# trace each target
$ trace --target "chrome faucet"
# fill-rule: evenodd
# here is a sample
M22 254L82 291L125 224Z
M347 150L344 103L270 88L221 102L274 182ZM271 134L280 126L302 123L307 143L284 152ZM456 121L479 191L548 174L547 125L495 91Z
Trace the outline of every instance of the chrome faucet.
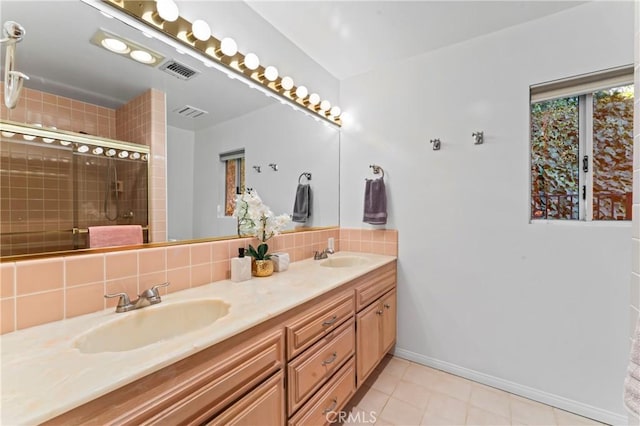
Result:
M314 255L314 260L328 259L328 254L334 254L334 250L330 249L331 248L327 248L320 252L316 251Z
M160 303L161 299L158 288L170 286L170 282L166 282L154 286L149 289L145 290L139 295L137 299L132 302L127 294L123 292L112 294L105 294L104 297L109 298L120 297L116 309L116 313L126 312L146 307L151 305Z

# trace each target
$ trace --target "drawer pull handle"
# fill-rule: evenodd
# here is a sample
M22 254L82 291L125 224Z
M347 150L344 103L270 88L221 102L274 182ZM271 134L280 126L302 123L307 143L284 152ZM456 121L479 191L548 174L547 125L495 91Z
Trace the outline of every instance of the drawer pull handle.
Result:
M390 309L391 306L388 304L384 304L384 308L389 309Z
M337 352L333 352L333 354L328 358L322 362L322 365L325 366L332 363L336 360L337 356Z
M383 315L383 311L381 310L379 310L375 312L377 313L375 314L379 315Z
M331 412L333 412L337 405L337 397L334 397L331 406L323 410L323 414L325 415Z
M337 320L338 319L336 315L333 315L331 319L327 320L326 320L321 324L324 326L329 326L334 324Z

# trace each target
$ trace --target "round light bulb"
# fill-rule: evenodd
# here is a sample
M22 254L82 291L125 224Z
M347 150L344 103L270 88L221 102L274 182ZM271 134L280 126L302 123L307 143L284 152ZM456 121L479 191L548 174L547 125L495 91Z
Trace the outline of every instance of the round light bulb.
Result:
M221 40L220 51L226 56L233 56L238 52L238 48L236 43L232 38L226 37Z
M24 139L28 141L32 141L37 137L33 135L23 134L23 139Z
M204 20L198 19L192 23L192 32L194 37L199 40L204 41L208 41L211 36L211 30L208 24Z
M64 146L68 146L72 143L71 142L63 140L60 140L60 145Z
M330 101L324 100L320 103L320 110L324 112L324 111L328 111L331 107Z
M121 151L118 155L119 158L127 158L129 156L129 152L125 150Z
M303 99L308 95L308 89L304 86L298 86L295 93L298 98Z
M244 61L244 65L250 70L256 70L259 66L260 64L259 59L257 55L253 53L248 53L245 57Z
M92 151L93 154L95 155L99 155L103 153L104 152L103 148L99 147L95 147Z
M120 40L112 38L106 38L101 41L102 46L111 51L117 53L123 54L128 53L130 49L125 43Z
M274 81L278 78L278 70L276 67L272 66L268 66L265 70L264 75L266 79L273 82Z
M172 0L156 0L156 8L161 18L166 21L173 22L177 20L179 16L179 10L177 4Z
M115 155L116 154L116 150L114 149L111 149L107 150L105 154L107 155L105 156L111 157Z
M47 143L49 144L54 142L56 140L52 138L43 138L43 142Z
M281 83L282 88L288 91L292 89L294 85L294 82L292 78L288 76L286 76L282 78Z
M141 50L135 50L130 53L130 57L135 60L142 63L147 64L151 64L156 62L156 59L149 53L145 51Z
M77 148L77 151L81 153L85 153L89 151L89 147L85 145L82 145Z
M137 152L133 152L130 156L130 158L134 159L135 160L139 159L141 155Z
M337 106L333 106L330 110L330 116L335 117L339 117L341 113L341 109Z
M313 106L318 105L316 104L320 103L320 96L316 93L312 93L309 97L309 104Z
M13 137L15 134L15 133L7 131L2 131L1 134L6 137L9 138Z

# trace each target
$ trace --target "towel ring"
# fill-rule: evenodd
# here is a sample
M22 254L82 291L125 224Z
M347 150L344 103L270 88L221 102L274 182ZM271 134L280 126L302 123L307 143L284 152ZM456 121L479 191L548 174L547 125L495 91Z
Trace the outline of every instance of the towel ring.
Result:
M308 180L311 180L312 178L312 174L308 172L303 172L299 177L298 182L300 185L302 177L304 177Z
M382 173L382 176L380 177L384 178L384 173L385 175L383 168L378 165L373 164L373 165L368 166L373 169L373 173L375 174L379 174Z

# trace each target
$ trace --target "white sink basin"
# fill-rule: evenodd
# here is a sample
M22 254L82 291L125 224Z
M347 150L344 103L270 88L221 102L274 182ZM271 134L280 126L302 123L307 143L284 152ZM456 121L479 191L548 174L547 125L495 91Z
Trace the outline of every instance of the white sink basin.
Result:
M343 256L341 257L334 257L321 261L319 265L326 267L338 268L358 266L364 265L369 262L366 258L357 256Z
M211 325L217 320L227 315L230 305L220 300L194 300L192 301L180 302L156 305L125 313L119 313L122 317L89 330L76 339L74 345L82 353L120 352L131 350L143 347L159 341L182 335Z

